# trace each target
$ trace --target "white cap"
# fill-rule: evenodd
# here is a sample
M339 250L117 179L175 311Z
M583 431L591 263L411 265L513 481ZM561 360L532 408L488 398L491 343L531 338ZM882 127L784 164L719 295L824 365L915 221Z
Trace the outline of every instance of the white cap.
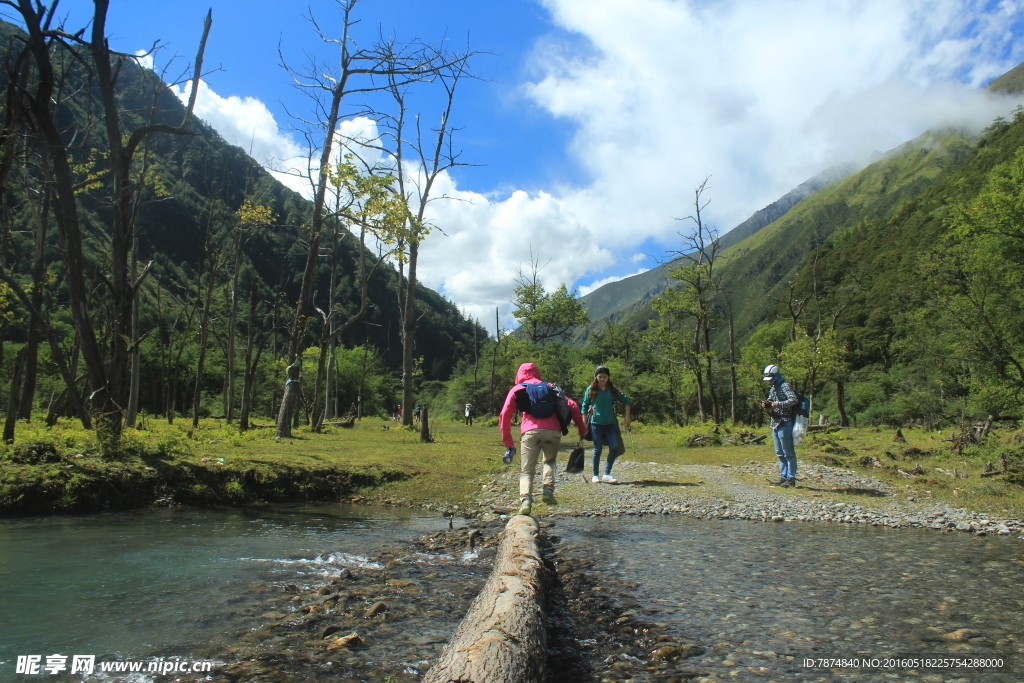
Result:
M772 381L779 372L779 368L775 365L769 365L764 368L763 375L763 381Z

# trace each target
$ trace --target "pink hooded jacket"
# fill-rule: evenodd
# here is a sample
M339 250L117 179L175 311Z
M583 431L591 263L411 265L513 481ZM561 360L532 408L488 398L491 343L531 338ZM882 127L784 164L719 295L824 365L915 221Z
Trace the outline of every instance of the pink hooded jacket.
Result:
M521 365L517 373L516 384L509 391L499 417L499 425L503 444L508 448L515 447L515 442L511 433L511 420L517 408L515 398L516 391L520 389L519 385L523 383L538 383L542 381L539 372L534 364L528 362ZM544 418L536 418L524 412L520 428L522 434L534 429L552 429L560 432L561 428L557 416L552 416ZM586 435L587 429L578 405L572 398L567 398L573 421L577 427L581 438Z

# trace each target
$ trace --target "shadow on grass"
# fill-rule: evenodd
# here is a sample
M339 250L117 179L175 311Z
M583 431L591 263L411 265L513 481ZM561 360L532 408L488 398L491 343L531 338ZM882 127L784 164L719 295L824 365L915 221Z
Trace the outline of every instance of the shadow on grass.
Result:
M618 484L619 485L652 486L663 487L693 487L700 486L695 482L677 482L669 481L647 480L642 480L630 481L620 480Z

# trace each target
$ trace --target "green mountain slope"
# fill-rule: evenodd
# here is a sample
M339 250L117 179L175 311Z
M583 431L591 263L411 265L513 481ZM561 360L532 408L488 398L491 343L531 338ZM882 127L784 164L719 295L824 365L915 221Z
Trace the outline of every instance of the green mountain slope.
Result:
M1019 292L1012 284L1017 279L1012 248L990 255L980 269L970 262L971 238L955 238L950 233L950 219L957 206L971 206L994 169L1010 163L1024 145L1024 117L1018 115L1012 123L998 122L991 127L964 163L884 219L867 221L835 233L820 249L816 263L806 259L795 277L797 297L809 297L816 288L826 311L843 310L836 327L850 368L849 383L855 388L848 398L850 412L877 421L903 425L909 420L934 420L948 400L963 400L955 409L980 410L993 414L1017 408L1011 393L1006 391L998 372L992 373L993 354L1011 358L1020 351L1010 342L1000 342L998 352L978 348L967 354L968 340L998 341L1002 332L979 319L977 314L991 306L995 319L1018 328ZM961 313L950 308L957 299L973 301L979 308L965 307ZM936 282L927 280L946 267L950 270ZM987 269L994 274L988 283L977 275ZM1009 279L999 280L1003 272L1010 272Z
M638 307L644 307L654 298L673 284L667 275L674 265L666 263L645 272L607 284L580 298L582 305L587 309L591 319L591 323L578 331L573 342L580 345L586 342L592 332L602 329L607 322L618 322L631 316ZM851 165L840 165L827 170L810 179L771 204L758 211L721 237L720 244L723 250L737 244L783 216L795 205L818 190L848 175L857 168Z
M722 287L733 307L737 337L741 340L761 323L773 316L778 301L786 297L788 284L803 267L805 258L836 232L863 222L888 217L904 202L912 199L960 166L969 158L975 143L960 132L947 131L942 133L928 133L893 150L863 170L824 187L802 199L780 218L721 253L719 267ZM648 300L642 300L615 312L608 319L643 330L655 315Z

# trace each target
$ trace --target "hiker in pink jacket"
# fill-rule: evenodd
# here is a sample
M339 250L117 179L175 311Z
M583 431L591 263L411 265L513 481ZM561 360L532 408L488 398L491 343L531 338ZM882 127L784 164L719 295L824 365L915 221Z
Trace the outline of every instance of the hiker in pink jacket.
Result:
M542 501L549 505L557 505L554 495L554 468L563 428L557 413L544 417L536 417L529 412L529 399L524 384L538 384L543 382L534 363L524 363L519 368L514 386L509 391L499 417L499 426L503 444L507 447L505 462L510 465L515 452L515 444L511 431L511 419L518 408L523 412L520 426L522 450L521 455L520 492L521 504L518 513L529 515L532 510L532 493L535 471L539 453L544 453L542 482L543 490ZM571 417L582 438L586 433L586 426L577 403L566 397ZM551 385L558 393L562 391Z

